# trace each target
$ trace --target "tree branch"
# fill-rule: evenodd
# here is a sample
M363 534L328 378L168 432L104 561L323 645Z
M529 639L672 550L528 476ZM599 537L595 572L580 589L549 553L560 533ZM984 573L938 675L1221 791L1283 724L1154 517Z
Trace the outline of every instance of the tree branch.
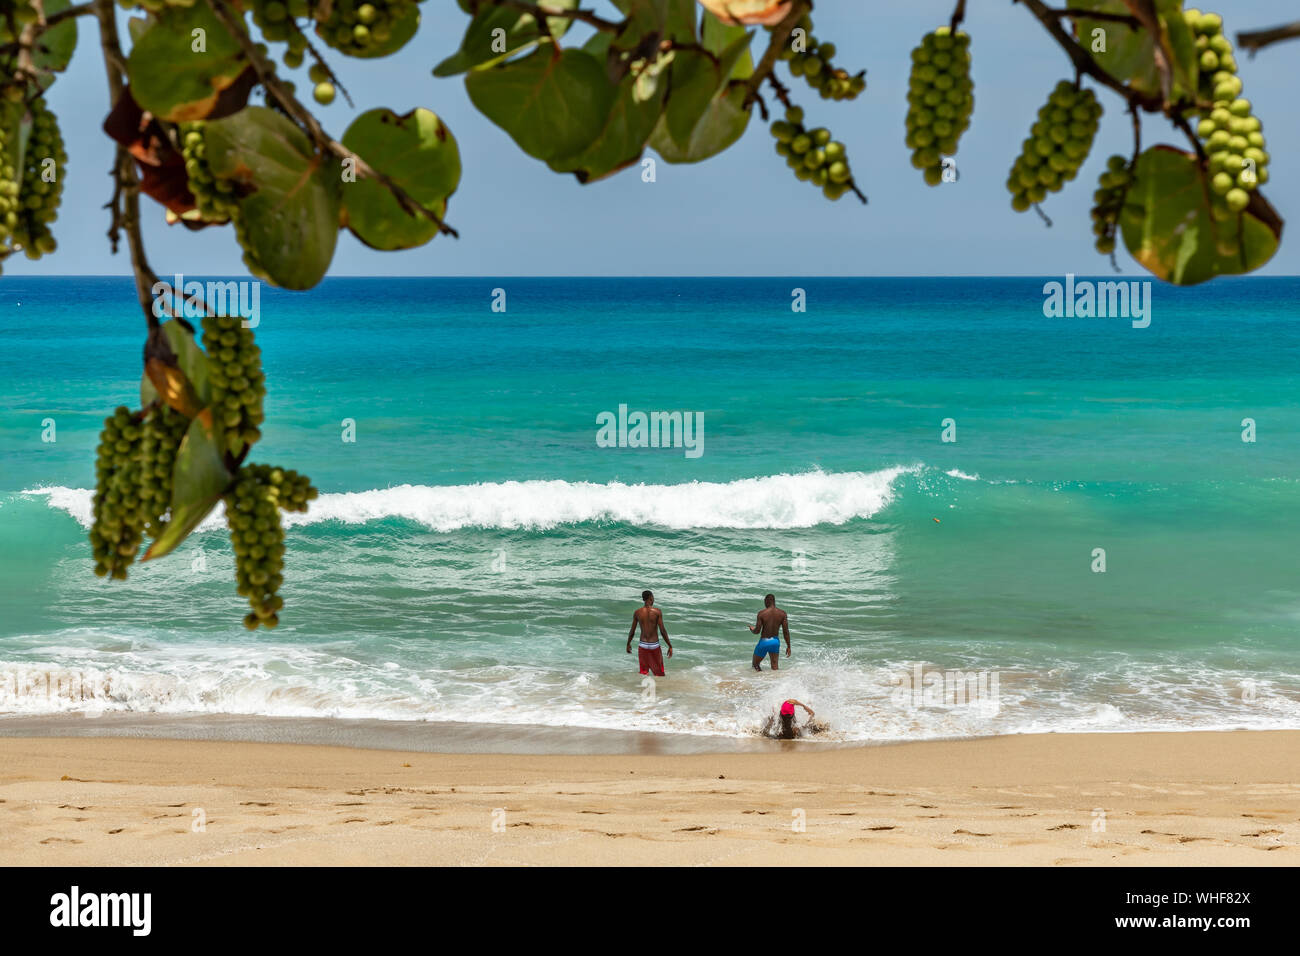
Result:
M94 2L85 2L80 4L73 5L47 17L44 26L40 32L45 32L63 21L80 16L95 15L96 11Z
M257 74L259 81L290 118L300 125L320 150L343 161L350 161L358 175L375 180L389 191L408 215L424 217L436 225L440 233L458 238L458 232L447 224L433 211L414 200L404 189L383 173L375 169L324 131L316 117L287 90L275 74L273 65L261 54L243 26L242 18L233 13L225 0L206 0L218 20L237 42Z
M1300 38L1300 21L1290 23L1263 30L1237 32L1237 45L1250 51L1252 56L1264 46L1291 39Z
M771 28L769 45L763 56L746 83L746 95L741 108L747 108L756 98L761 85L774 69L781 51L799 22L812 8L811 0L793 0L787 15L777 24Z
M116 148L113 172L114 192L110 205L112 213L109 235L116 250L118 228L126 232L138 298L150 330L157 328L159 324L153 310L153 286L158 280L147 260L140 228L139 195L140 188L133 157L119 144ZM118 102L125 88L121 64L125 63L117 30L114 0L94 0L94 8L99 24L101 44L107 73L111 107Z
M1123 83L1101 68L1091 56L1061 27L1056 16L1039 0L1012 0L1022 4L1038 19L1067 54L1078 72L1091 77L1147 112L1166 112L1166 105L1163 98L1142 93Z

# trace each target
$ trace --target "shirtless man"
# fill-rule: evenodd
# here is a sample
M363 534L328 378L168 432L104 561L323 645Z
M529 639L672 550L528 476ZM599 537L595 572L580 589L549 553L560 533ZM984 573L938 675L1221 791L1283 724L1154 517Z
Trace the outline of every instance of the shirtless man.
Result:
M772 671L779 669L780 643L780 636L783 632L786 645L786 656L789 657L791 652L788 619L785 611L776 606L774 595L769 593L764 598L765 609L757 613L756 625L749 627L750 633L760 634L760 639L754 649L752 666L755 671L762 671L761 664L764 655L770 655Z
M654 606L654 594L647 589L642 595L644 605L635 611L627 642L627 653L631 655L633 638L639 625L641 630L638 655L640 674L645 675L652 672L655 676L665 676L664 664L659 641L660 633L668 649L668 658L673 657L673 649L663 621L662 611Z

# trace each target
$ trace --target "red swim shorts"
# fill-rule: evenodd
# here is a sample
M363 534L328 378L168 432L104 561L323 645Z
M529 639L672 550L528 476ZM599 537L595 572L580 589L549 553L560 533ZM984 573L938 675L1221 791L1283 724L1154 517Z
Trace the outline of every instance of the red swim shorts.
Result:
M662 654L662 648L658 645L654 645L653 648L647 648L644 644L638 646L638 654L640 674L645 675L652 672L655 676L665 676L664 664Z

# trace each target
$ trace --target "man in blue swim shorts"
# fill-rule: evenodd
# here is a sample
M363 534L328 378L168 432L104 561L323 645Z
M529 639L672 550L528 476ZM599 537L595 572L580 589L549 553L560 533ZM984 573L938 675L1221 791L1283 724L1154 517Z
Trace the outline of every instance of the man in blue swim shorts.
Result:
M765 655L770 656L772 670L779 669L780 644L780 634L784 635L786 647L786 656L789 657L791 652L788 619L785 611L776 606L774 595L769 593L764 598L765 608L757 614L756 625L749 627L750 633L760 634L760 639L753 651L753 670L762 671L761 662Z

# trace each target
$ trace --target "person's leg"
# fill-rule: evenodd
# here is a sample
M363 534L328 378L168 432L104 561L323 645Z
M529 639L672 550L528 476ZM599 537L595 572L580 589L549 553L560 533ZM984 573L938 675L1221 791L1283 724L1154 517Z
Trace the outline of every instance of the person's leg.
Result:
M761 667L762 657L759 655L754 655L752 665L755 671L761 672L762 668Z
M771 669L775 671L779 669L779 660L780 654L779 650L770 653L771 665Z

